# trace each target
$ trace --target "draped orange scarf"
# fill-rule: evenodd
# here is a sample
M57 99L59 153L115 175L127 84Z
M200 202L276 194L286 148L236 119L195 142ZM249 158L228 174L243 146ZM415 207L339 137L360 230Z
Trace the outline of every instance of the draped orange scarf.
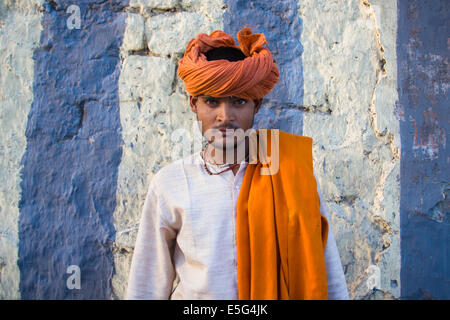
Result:
M324 253L328 232L328 224L326 218L320 213L320 199L317 192L317 185L313 173L312 138L279 131L278 145L279 159L278 173L263 176L259 170L270 167L260 161L254 164L250 160L246 170L237 203L237 259L239 299L250 300L276 300L280 299L299 300L316 300L327 299L327 283ZM267 129L268 133L265 145L267 155L271 155L271 141L275 136ZM259 140L261 129L256 132Z

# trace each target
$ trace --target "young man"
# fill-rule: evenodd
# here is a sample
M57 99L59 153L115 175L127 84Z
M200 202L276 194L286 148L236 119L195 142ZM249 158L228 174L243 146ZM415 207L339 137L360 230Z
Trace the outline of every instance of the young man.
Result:
M201 125L201 130L208 142L203 150L186 158L178 160L163 168L155 175L149 187L143 210L131 267L127 293L129 299L348 299L347 287L333 233L328 226L328 213L312 169L312 138L282 132L269 134L265 141L260 131L256 131L256 140L250 140L251 135L234 135L252 128L254 115L258 112L264 97L278 81L278 69L269 50L263 46L266 42L264 34L253 34L247 27L238 32L239 48L231 36L221 31L199 35L188 43L185 55L179 64L178 72L190 96L190 105ZM270 145L271 163L278 162L278 166L270 168L261 158L253 158L251 141L264 141L262 151Z

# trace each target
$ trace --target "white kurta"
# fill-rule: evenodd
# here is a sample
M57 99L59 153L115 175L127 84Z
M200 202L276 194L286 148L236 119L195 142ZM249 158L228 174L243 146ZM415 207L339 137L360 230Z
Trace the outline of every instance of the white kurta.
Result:
M229 300L238 299L236 236L236 205L247 162L242 163L235 176L231 170L219 175L209 175L203 166L204 162L199 152L182 159L178 160L161 169L151 181L143 208L131 266L126 299L209 299L216 300L225 299ZM334 236L330 225L325 253L329 299L348 299L348 292L342 267ZM328 220L328 213L317 182L321 212ZM208 164L208 168L215 173L222 168Z

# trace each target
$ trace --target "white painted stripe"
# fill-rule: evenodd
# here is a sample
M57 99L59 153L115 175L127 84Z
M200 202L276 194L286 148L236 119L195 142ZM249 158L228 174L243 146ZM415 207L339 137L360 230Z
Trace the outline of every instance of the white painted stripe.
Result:
M390 296L400 297L400 244L399 221L400 191L399 177L400 171L400 129L398 121L393 117L397 93L395 89L397 82L396 47L397 14L396 1L369 1L298 1L299 13L303 21L301 41L303 47L304 105L309 107L303 118L303 134L314 138L314 166L325 198L330 209L331 221L341 255L342 263L349 266L346 275L351 298L358 299L370 294L374 284ZM379 66L383 57L386 61L385 72ZM342 202L342 197L351 200ZM380 270L376 274L370 270Z
M21 160L26 148L26 140L25 133L27 121L33 98L34 61L32 58L34 49L39 46L42 13L38 9L38 1L23 1L10 8L5 8L6 4L0 4L0 138L0 277L0 299L20 299L20 271L17 264L18 258L18 229L19 211L18 204L21 196L20 183Z
M128 9L127 23L121 53L123 59L122 70L119 80L119 94L123 144L122 160L119 167L116 198L117 205L114 214L114 224L116 231L116 237L114 253L115 273L112 279L114 298L121 299L125 297L132 254L142 209L149 184L153 176L160 168L177 159L173 149L177 146L172 142L172 134L178 129L184 129L193 137L199 133L193 128L196 119L189 107L188 98L185 94L181 80L176 80L176 64L181 57L186 44L180 45L179 41L186 41L201 32L209 33L217 29L223 29L221 13L217 10L223 6L221 1L211 1L206 4L199 1L184 1L187 12L173 12L163 18L157 16L147 17L141 1L135 0ZM162 21L171 26L166 28L158 27ZM147 41L151 51L146 54ZM201 12L209 12L208 17Z

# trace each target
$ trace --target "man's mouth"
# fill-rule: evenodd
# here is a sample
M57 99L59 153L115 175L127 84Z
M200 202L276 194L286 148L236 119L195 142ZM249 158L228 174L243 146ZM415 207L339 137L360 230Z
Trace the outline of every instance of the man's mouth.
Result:
M234 130L236 129L232 128L220 128L217 130L221 131L223 136L227 135L231 135L234 134Z

